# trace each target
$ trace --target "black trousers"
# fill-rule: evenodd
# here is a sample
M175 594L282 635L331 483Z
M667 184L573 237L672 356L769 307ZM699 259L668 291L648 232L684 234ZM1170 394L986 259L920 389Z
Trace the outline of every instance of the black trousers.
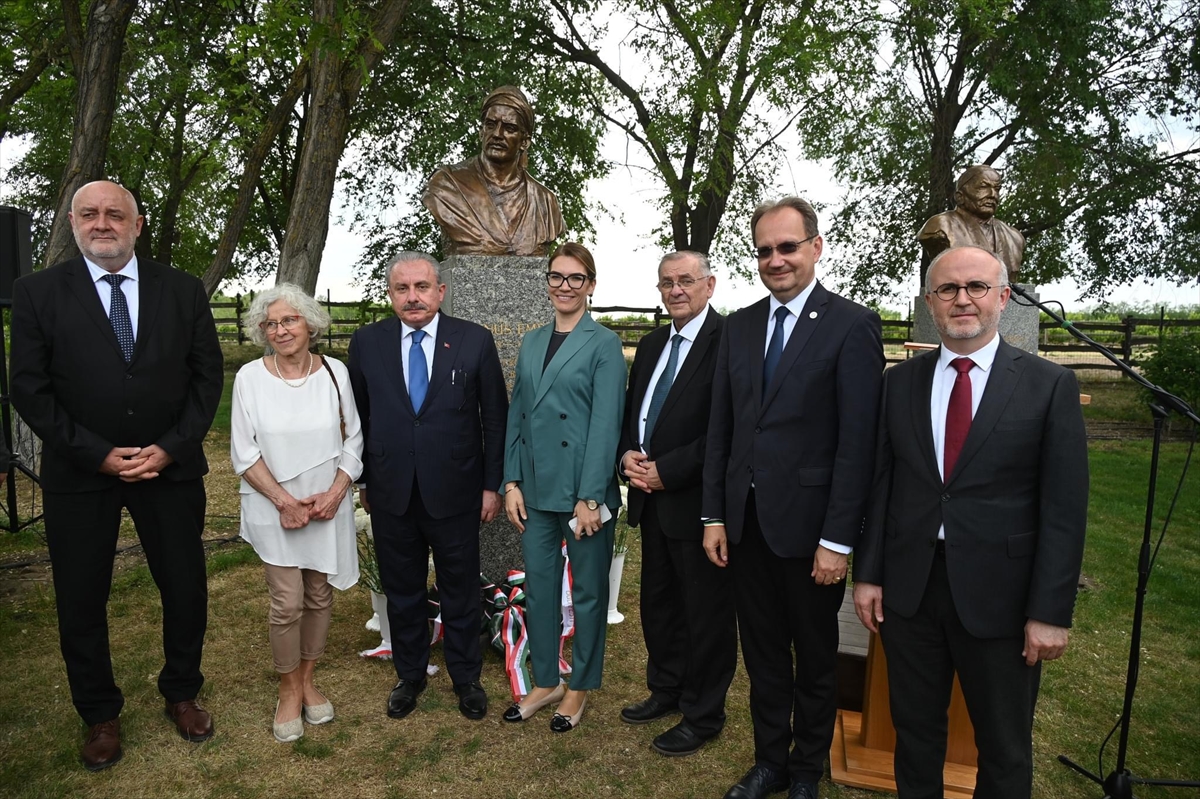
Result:
M729 569L717 567L708 560L700 540L671 538L664 535L650 495L641 518L642 551L640 609L647 654L647 685L653 697L661 702L678 704L688 725L700 736L711 737L721 732L725 722L725 697L737 666L737 633L732 578Z
M444 519L435 519L427 513L415 484L407 512L399 516L376 510L371 513L373 533L381 580L388 603L388 616L392 635L393 659L398 678L413 681L425 678L429 659L430 635L426 592L429 554L432 549L444 634L444 650L447 670L453 682L459 684L478 680L482 670L479 531L480 525L478 508Z
M752 491L748 498L744 530L740 542L730 547L729 561L734 572L738 626L745 666L750 680L750 705L754 731L756 763L788 773L792 781L816 782L821 779L833 736L837 695L836 665L839 636L837 614L844 598L845 583L818 586L811 575L813 558L784 558L773 553L762 536Z
M961 624L950 592L944 557L936 557L926 590L916 614L908 619L888 610L880 632L887 656L891 713L896 730L895 773L900 799L940 799L943 795L943 768L947 738L947 715L954 673L958 674L974 729L978 758L975 799L1029 799L1032 788L1032 723L1040 679L1040 664L1028 668L1022 656L1024 636L981 640L969 634Z
M203 479L174 482L156 478L146 482L122 483L102 491L75 493L44 492L45 525L55 587L61 648L75 708L88 726L119 717L123 704L123 696L115 682L109 647L107 608L122 507L129 511L162 601L164 665L158 677L158 689L169 703L195 699L204 681L200 668L207 618L207 583L202 537L206 500Z

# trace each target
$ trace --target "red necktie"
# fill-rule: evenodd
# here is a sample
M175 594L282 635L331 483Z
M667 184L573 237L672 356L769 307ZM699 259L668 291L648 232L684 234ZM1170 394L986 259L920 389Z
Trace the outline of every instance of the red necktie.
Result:
M970 358L960 357L951 361L950 365L958 372L951 392L946 416L943 467L943 482L948 482L964 443L967 437L972 419L972 387L969 372L976 365Z

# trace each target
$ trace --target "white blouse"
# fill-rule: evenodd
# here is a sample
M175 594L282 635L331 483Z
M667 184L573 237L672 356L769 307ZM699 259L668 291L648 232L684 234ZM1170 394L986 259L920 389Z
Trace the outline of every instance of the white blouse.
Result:
M231 419L231 457L234 471L241 476L261 458L281 487L298 500L326 491L332 486L339 468L355 481L362 473L363 436L346 367L337 360L325 358L337 379L346 426L346 440L342 441L335 388L326 369L318 365L303 386L291 387L274 375L262 358L245 365L238 371L233 388ZM331 585L343 591L357 583L359 572L352 497L348 491L332 520L310 521L303 529L285 530L281 525L278 511L269 499L258 492L243 478L241 482L241 537L250 543L263 561L272 565L296 567L325 573Z

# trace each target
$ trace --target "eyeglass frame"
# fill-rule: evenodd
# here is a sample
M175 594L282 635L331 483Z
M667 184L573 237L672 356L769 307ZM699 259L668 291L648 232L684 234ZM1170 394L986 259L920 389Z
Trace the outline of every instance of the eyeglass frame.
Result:
M683 276L678 282L667 279L662 280L655 284L656 288L663 292L671 292L677 286L686 292L708 279L711 275L698 278L694 278L690 276Z
M303 315L288 315L279 320L265 320L258 325L264 332L269 333L274 331L281 327L290 332L297 328L301 322L308 322ZM291 320L289 324L288 320Z
M752 254L760 261L768 259L777 251L784 256L793 254L798 251L802 245L817 238L820 234L814 234L804 239L796 241L786 241L774 246L757 246L752 248Z
M989 291L994 288L1001 290L1008 287L1009 283L1004 283L994 286L983 281L970 281L966 284L960 284L944 283L928 292L936 296L944 302L951 302L957 299L960 291L966 291L968 298L977 300L985 298ZM952 295L946 295L942 291L951 287L955 290ZM983 290L979 294L972 293L972 287L977 291L981 285Z
M569 275L565 275L553 271L549 271L545 274L547 285L552 288L560 288L564 282L573 290L578 290L583 288L590 279L588 275L584 273L573 273ZM578 285L575 285L574 278L580 278Z

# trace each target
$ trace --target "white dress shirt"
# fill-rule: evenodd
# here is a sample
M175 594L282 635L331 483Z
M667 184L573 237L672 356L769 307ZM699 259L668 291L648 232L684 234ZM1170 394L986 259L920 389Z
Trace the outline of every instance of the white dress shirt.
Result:
M817 283L815 277L799 294L787 303L782 303L772 294L769 298L769 309L764 351L764 357L769 347L776 323L775 316L778 308L785 305L790 310L783 323L783 347L785 348L799 316Z
M437 329L440 318L440 311L421 329L427 334L420 345L426 356L427 379L431 381L433 364L436 348ZM410 351L412 344L412 334L416 329L409 326L402 321L401 325L402 329L401 352L403 373L406 387L410 384L409 378L410 370L409 363Z
M951 394L958 372L949 364L958 357L969 357L975 364L968 373L971 384L971 415L973 419L987 384L1001 337L994 333L992 340L976 351L966 356L959 355L949 350L944 346L940 348L938 362L935 368L931 390L930 411L935 453L939 473L944 481L945 423ZM938 538L945 540L945 531L943 526L939 529Z
M120 275L127 278L120 283L120 289L124 294L129 312L135 341L137 337L139 325L139 276L137 258L135 254L128 263L114 274ZM111 273L84 257L85 262L95 286L106 315L111 317L111 284L101 278Z
M710 307L706 304L702 311L679 330L675 330L672 322L672 334L660 355L653 371L639 411L638 438L643 454L645 450L645 425L654 391L660 377L665 370L671 353L671 339L676 335L683 337L679 345L675 377L679 374L694 342L707 318Z

